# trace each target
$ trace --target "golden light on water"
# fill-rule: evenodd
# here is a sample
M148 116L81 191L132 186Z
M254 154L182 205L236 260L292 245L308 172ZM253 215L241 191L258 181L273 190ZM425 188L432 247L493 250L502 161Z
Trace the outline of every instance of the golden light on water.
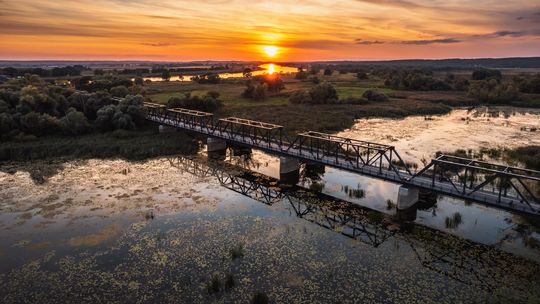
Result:
M267 68L268 74L274 74L275 72L275 67L273 63L269 63Z
M263 49L265 54L270 57L273 57L278 53L279 49L278 47L274 46L264 46Z

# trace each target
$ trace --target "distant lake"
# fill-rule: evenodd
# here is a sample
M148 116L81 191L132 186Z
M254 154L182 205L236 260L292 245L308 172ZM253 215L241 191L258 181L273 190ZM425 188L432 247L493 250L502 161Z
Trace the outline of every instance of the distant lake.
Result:
M252 71L252 76L256 76L260 75L278 73L282 74L294 73L298 71L298 67L283 66L271 63L258 66L261 70ZM221 79L232 78L240 78L244 77L242 72L236 72L232 73L218 73ZM192 81L189 79L195 75L185 75L183 76L175 75L170 77L170 81ZM149 80L155 82L163 81L163 77L157 76L155 77L144 77L144 81ZM205 73L213 73L209 71ZM201 74L206 74L204 73L198 73Z

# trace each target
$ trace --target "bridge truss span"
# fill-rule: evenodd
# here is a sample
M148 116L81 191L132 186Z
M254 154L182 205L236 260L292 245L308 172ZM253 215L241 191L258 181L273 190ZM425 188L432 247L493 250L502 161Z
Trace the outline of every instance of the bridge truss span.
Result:
M393 146L348 138L312 131L303 132L291 139L286 137L282 126L274 124L234 117L216 119L211 113L179 108L169 109L162 105L151 103L144 103L148 120L164 125L199 133L210 137L217 138L236 145L258 149L281 156L294 158L307 162L325 165L403 185L422 189L471 201L538 216L540 212L540 172L488 163L482 161L446 155L439 156L418 172L413 173L400 155Z

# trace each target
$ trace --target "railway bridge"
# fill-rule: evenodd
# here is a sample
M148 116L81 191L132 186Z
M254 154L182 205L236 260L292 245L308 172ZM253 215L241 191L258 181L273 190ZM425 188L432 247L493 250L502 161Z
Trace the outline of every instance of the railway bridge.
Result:
M417 203L420 191L427 191L536 216L540 215L540 172L536 171L490 163L483 161L447 155L442 155L434 159L425 167L413 172L393 146L348 138L312 131L297 134L294 138L289 138L283 131L283 126L262 122L233 117L217 119L210 113L181 108L168 109L163 105L145 102L144 106L147 112L146 119L162 126L191 131L207 136L207 148L209 152L224 151L228 144L258 149L280 157L280 175L297 174L302 162L324 165L395 183L400 184L398 208L406 209Z

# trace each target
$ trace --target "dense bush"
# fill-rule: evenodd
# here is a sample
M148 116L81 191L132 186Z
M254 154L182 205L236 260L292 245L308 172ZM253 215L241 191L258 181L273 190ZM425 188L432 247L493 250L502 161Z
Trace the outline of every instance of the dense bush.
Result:
M114 87L109 90L110 94L114 97L118 97L123 98L130 94L130 92L128 88L124 86L117 86L115 87Z
M308 72L301 70L303 71L298 71L295 75L295 79L302 80L304 80L308 78L309 74Z
M507 152L508 156L512 159L522 163L529 169L536 170L540 170L540 146L526 146L524 147L519 147L514 149Z
M168 108L183 108L197 110L207 112L214 112L224 105L219 99L219 93L214 91L209 91L205 96L201 97L197 96L193 96L189 93L185 94L183 98L176 97L172 97L168 100L167 105Z
M62 131L66 134L77 135L83 134L88 131L90 125L86 117L83 113L78 111L73 108L70 108L65 116L60 119L60 127Z
M388 101L388 99L389 99L387 95L383 93L381 93L376 90L368 89L370 90L366 90L363 94L363 95L361 96L370 101Z
M310 94L305 90L296 90L298 91L294 91L289 97L289 101L294 104L306 104L311 103L312 100Z
M536 74L536 75L528 77L524 76L520 76L514 77L513 81L517 86L519 89L519 91L523 93L540 94L540 74Z
M324 83L316 85L309 90L309 92L305 90L298 90L292 93L289 97L289 102L296 104L327 104L338 103L338 95L335 89L331 84L324 82Z
M357 72L356 76L358 80L359 79L362 80L367 79L369 78L367 73L365 72Z
M219 74L206 74L202 75L198 75L191 77L191 80L200 84L219 84L221 80Z
M324 82L320 84L316 85L310 89L309 94L311 97L312 103L316 104L331 103L337 103L339 98L336 90L332 84Z
M478 100L479 102L486 103L498 104L512 102L520 99L520 95L519 91L516 86L512 83L500 83L495 79L486 80L476 81L471 84L469 88L468 95Z
M265 83L257 83L250 80L246 82L246 87L244 91L242 93L242 97L247 98L249 98L257 101L266 99L267 97L268 85Z
M268 97L269 93L277 93L285 88L284 83L279 74L274 73L274 74L261 75L252 77L253 78L246 82L246 89L242 92L242 97L251 99L256 100L262 100Z
M477 69L473 71L472 76L472 80L479 80L494 79L500 81L502 77L502 73L498 70L488 69Z

